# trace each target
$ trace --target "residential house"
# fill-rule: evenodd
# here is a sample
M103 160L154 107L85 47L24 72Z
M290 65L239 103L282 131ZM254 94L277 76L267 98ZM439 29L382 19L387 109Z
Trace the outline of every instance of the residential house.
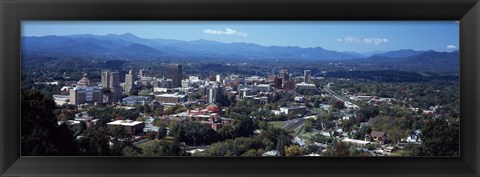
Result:
M373 131L369 134L366 134L365 137L365 141L373 141L378 142L382 144L387 140L387 134L386 136L385 132L377 131Z

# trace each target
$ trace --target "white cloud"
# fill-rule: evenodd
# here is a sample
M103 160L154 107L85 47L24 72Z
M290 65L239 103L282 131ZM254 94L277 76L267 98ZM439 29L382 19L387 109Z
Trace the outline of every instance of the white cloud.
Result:
M379 38L365 37L347 36L344 39L340 38L336 39L337 42L352 43L362 44L371 45L379 45L385 43L387 43L389 40L385 38Z
M230 28L226 28L225 31L220 30L206 29L202 31L207 34L222 35L232 35L245 36L243 37L247 36L247 33L240 32Z
M457 46L455 45L447 45L447 47L445 48L450 49L457 49Z

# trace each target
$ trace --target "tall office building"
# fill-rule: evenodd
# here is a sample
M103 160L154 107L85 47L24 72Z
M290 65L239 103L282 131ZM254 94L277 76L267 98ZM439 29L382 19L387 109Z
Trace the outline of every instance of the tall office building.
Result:
M132 70L129 70L129 73L125 75L125 91L128 92L133 89L134 81L133 77Z
M286 83L284 82L289 81L289 73L288 69L284 68L282 69L280 69L279 74L279 75L282 79L283 83Z
M122 100L123 90L120 86L119 72L115 72L103 71L101 75L102 86L103 88L104 97L108 97L108 101L117 102L115 101L120 101ZM107 94L109 95L104 95Z
M309 70L304 70L304 82L308 83L309 82L311 81L311 71Z
M207 102L211 104L216 103L217 94L217 90L214 86L213 88L208 88L207 97Z
M211 104L215 104L218 100L219 96L224 96L225 94L225 88L219 85L216 85L216 84L211 87L207 89L207 102Z
M141 78L145 76L144 73L145 75L144 69L140 69L139 74Z
M117 72L111 72L109 78L109 84L110 84L108 88L120 87L118 86L120 86L120 82L119 73Z
M101 78L101 83L103 88L109 88L110 84L109 83L110 79L109 78L109 72L107 71L102 71Z
M219 74L217 74L216 77L216 82L220 83L224 80L222 80L222 76Z
M166 66L165 75L166 79L171 79L172 81L172 87L181 87L181 81L183 77L182 74L182 65L170 64Z
M275 88L280 89L282 88L282 78L275 76L274 79L274 84Z

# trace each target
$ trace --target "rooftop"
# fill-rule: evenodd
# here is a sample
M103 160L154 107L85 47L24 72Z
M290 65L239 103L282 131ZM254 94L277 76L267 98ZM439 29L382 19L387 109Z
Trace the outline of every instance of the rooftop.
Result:
M144 123L140 121L124 120L118 120L111 122L107 123L107 125L116 125L129 126L133 126Z
M160 94L155 96L160 97L170 97L177 98L181 98L185 97L185 95L171 94Z

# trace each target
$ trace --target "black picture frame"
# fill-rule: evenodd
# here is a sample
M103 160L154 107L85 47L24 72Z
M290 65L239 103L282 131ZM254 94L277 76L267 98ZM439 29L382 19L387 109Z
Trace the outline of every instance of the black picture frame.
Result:
M119 0L115 1L101 0L0 0L1 29L0 93L0 176L480 176L479 150L480 78L480 5L479 0L242 0ZM300 157L284 158L212 157L202 158L178 157L20 157L20 24L22 20L460 20L460 33L461 137L460 157L407 157L403 158L381 157Z

